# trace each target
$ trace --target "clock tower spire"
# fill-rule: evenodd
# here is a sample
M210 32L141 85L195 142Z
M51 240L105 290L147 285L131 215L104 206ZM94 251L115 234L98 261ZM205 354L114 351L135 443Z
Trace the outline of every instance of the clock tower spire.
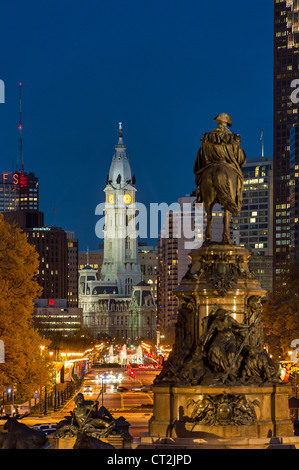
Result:
M140 267L138 260L138 232L136 226L136 195L135 178L132 174L131 167L126 152L126 147L123 140L123 132L122 123L119 123L119 137L112 160L104 191L106 195L105 210L104 247L104 257L101 272L101 284L107 286L107 292L115 288L118 295L130 295L133 286L138 284L142 279Z

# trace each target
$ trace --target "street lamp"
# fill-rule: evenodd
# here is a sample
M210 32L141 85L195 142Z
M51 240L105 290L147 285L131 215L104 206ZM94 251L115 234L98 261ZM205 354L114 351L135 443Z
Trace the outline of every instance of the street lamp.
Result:
M12 401L12 409L14 409L14 387L12 384L12 387L7 389L7 395L8 393L11 397Z
M42 383L41 385L42 378L40 373L40 392L39 401L40 415L42 412ZM41 352L40 351L41 357L45 348L45 346L43 345L40 346Z

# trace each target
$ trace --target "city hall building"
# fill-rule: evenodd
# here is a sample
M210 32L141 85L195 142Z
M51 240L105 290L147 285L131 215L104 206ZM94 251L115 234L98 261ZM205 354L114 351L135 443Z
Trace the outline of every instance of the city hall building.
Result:
M88 264L79 270L79 305L83 310L83 325L90 330L96 339L107 336L113 339L136 341L143 339L156 341L156 303L151 285L142 280L142 274L138 254L138 233L136 225L136 181L131 169L123 139L123 130L120 122L119 127L119 138L111 164L104 191L105 195L105 224L103 229L104 237L104 250L102 266L99 275L97 269L93 268Z

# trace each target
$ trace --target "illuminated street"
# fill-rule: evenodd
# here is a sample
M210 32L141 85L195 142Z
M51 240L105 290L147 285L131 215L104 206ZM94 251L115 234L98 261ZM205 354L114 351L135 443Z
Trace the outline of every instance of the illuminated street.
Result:
M130 378L128 371L124 371L120 369L104 369L92 369L86 374L83 387L78 391L83 393L86 400L99 400L99 406L103 405L112 413L114 417L124 416L130 423L130 434L134 437L139 437L140 433L148 431L148 422L152 414L153 395L150 389L150 385L152 384L155 377L159 374L160 370L151 370L133 369L135 374L135 378ZM74 400L72 398L65 406L58 411L41 417L29 417L22 420L26 425L30 426L40 423L57 423L69 415L75 406ZM100 380L95 378L108 371L112 371L117 377L120 373L124 376L120 385L128 390L121 392L116 390L112 384L107 384L102 403L102 396L98 397L101 391L102 385ZM87 393L83 390L85 386L92 386L92 392Z
M135 378L130 378L128 371L120 372L120 369L106 369L107 372L112 370L114 375L117 376L121 373L123 376L123 380L119 385L127 389L126 391L117 391L113 383L106 383L106 392L104 392L104 397L100 396L99 401L101 406L102 404L110 410L116 409L121 410L130 410L140 406L142 404L151 406L153 402L150 387L158 371L153 370L144 370L134 369L135 374ZM83 391L86 400L87 399L96 400L102 388L101 380L96 378L97 374L99 376L103 373L103 369L92 369L86 376L84 385L90 385L92 388L92 392L87 393Z

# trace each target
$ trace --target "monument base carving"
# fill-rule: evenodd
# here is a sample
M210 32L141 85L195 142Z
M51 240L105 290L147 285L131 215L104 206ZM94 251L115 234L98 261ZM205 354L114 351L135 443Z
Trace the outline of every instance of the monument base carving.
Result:
M189 438L193 439L200 438L224 438L228 439L243 438L264 438L293 436L293 424L288 418L288 410L289 388L285 386L274 385L270 386L250 387L243 386L231 387L187 386L158 385L153 387L154 397L154 404L153 415L149 422L149 433L151 437Z

